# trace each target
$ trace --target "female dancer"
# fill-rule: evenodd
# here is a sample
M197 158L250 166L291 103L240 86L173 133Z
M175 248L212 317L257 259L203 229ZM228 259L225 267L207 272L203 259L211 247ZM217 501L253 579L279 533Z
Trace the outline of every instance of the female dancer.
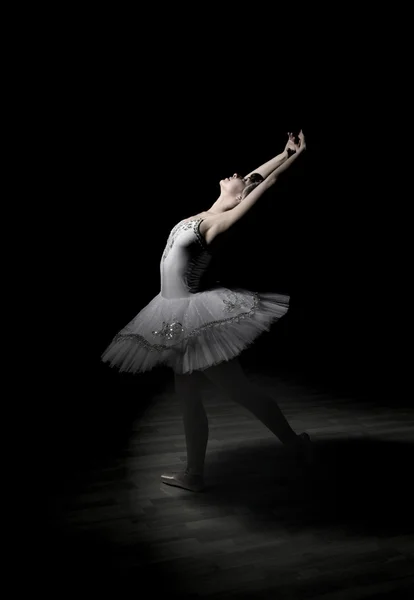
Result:
M287 313L290 297L272 292L259 293L239 288L230 289L217 285L201 290L201 279L208 269L212 256L218 251L220 238L236 223L245 216L264 193L277 182L279 178L307 148L302 130L297 142L291 133L283 152L243 178L237 174L220 181L220 195L208 210L179 222L171 231L161 259L161 289L159 294L124 328L115 337L102 356L102 360L124 371L136 373L147 371L160 364L171 366L175 374L175 388L181 399L187 451L187 467L185 471L160 475L163 483L194 491L204 490L204 466L208 437L208 421L200 395L200 385L206 377L234 400L249 410L271 430L283 444L293 447L302 458L309 456L311 438L305 433L297 435L292 429L275 401L248 380L237 359L238 355L272 324Z

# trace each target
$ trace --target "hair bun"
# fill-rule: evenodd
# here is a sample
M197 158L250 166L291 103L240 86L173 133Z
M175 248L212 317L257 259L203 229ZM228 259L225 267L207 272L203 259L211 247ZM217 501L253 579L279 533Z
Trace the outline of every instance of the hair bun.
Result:
M252 173L246 180L247 184L242 193L242 199L246 198L247 195L264 180L264 178L258 173Z

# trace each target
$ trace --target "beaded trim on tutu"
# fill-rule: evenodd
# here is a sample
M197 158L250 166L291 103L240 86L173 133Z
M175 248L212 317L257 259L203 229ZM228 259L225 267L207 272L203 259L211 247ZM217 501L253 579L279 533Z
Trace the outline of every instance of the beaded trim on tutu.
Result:
M148 371L158 365L168 365L178 374L190 373L195 370L201 370L236 357L264 331L268 331L273 323L285 315L289 305L289 296L272 293L257 293L242 289L232 289L218 287L183 298L164 298L160 293L123 329L114 338L111 343L102 355L102 360L124 372L138 373Z

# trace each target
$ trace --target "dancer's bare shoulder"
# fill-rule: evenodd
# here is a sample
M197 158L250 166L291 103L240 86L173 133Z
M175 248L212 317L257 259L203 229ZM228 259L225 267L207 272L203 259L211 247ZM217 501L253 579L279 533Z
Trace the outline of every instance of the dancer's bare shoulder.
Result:
M212 244L223 230L222 224L223 222L222 214L210 215L212 214L205 213L204 216L200 215L199 218L204 218L199 227L199 231L206 243L208 245Z
M192 221L199 219L205 219L212 216L214 216L207 212L204 212L200 213L191 217L184 219L183 222L187 222Z
M184 219L183 223L184 222L195 221L193 220L202 219L199 228L199 232L204 239L207 245L210 245L217 237L222 231L223 216L221 213L217 214L212 214L207 212L203 212L188 218Z

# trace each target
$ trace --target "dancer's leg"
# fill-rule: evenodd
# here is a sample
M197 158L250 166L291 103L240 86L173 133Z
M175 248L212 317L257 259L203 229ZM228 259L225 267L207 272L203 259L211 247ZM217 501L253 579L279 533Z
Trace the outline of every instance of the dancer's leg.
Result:
M241 366L237 358L227 362L221 363L204 371L205 376L209 379L230 397L254 414L257 418L275 434L283 444L294 445L298 439L297 435L293 430L278 406L275 400L254 384L248 379Z
M187 450L187 473L192 474L203 475L205 458L209 432L208 425L208 419L201 398L201 388L204 378L203 374L195 370L192 374L182 375L175 374L175 389L181 402Z

